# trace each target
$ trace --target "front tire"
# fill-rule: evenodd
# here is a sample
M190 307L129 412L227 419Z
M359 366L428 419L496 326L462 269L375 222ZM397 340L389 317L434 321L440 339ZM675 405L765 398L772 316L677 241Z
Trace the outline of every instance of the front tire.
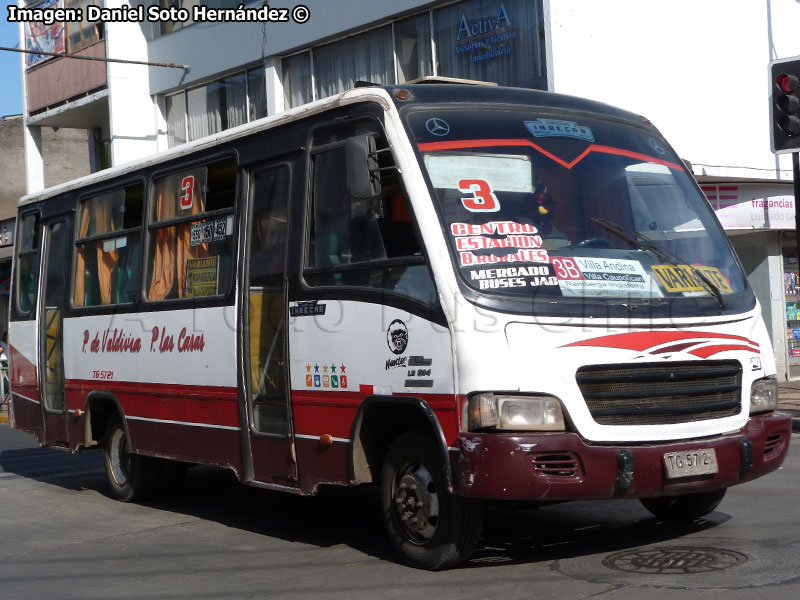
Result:
M399 437L389 449L382 469L381 488L382 512L386 528L393 545L404 561L412 566L429 570L436 570L450 568L468 559L478 542L482 528L483 506L480 501L463 498L448 492L441 454L430 437L421 432L412 432Z
M153 497L157 491L160 478L160 467L157 460L130 452L130 446L127 434L120 418L116 416L110 420L106 429L104 450L105 454L105 469L110 490L113 497L124 502L130 502L138 500L145 500Z
M707 515L716 509L724 497L727 490L724 488L716 491L655 498L643 498L639 500L645 508L654 515L665 520L676 521L689 521Z

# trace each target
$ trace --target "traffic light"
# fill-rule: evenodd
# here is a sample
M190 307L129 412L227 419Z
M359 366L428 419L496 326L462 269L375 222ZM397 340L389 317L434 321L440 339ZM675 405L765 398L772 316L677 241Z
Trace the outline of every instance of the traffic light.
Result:
M786 153L800 150L800 56L772 61L769 65L770 77L770 93L771 149L776 154Z

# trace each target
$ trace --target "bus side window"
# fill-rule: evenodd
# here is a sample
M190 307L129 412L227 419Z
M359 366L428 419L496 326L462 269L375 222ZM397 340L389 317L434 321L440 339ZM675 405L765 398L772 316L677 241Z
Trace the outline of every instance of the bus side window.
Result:
M30 213L21 217L19 229L18 259L16 267L16 301L18 315L34 319L38 287L40 262L39 257L41 234L41 227L38 213Z
M76 307L118 304L134 302L138 291L140 246L144 188L141 182L82 200L80 205L75 278L73 301Z
M236 191L236 163L234 159L226 159L188 169L159 178L154 183L150 208L150 235L147 279L147 299L152 302L164 300L221 296L227 294L231 287L233 268L233 216Z
M425 262L420 242L414 227L407 197L390 152L379 152L379 166L388 168L380 171L381 191L379 196L365 199L352 197L349 193L344 145L338 145L313 154L313 185L308 260L304 274L307 283L312 286L347 286L383 289L408 296L431 304L435 302L435 287ZM378 137L378 150L387 148L386 141Z

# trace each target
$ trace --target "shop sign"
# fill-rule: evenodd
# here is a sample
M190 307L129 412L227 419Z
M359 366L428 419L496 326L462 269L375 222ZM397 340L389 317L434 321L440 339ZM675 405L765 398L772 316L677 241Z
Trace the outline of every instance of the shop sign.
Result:
M703 185L702 189L715 211L724 229L728 230L739 229L764 229L771 230L794 229L795 223L794 197L791 185L750 185L746 184L734 185L720 184L722 185Z
M512 44L519 34L513 26L512 22L503 2L500 2L496 10L485 16L471 19L467 17L466 12L461 14L459 26L454 46L454 55L468 54L470 63L477 63L511 54L513 48Z

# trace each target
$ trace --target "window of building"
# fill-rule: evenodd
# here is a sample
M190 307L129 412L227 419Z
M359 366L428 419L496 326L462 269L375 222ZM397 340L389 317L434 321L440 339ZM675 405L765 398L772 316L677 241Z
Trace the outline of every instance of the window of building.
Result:
M345 91L361 80L382 84L400 83L431 75L496 82L500 85L547 89L543 11L542 0L467 0L442 8L429 10L395 22L284 58L282 64L285 107L289 108Z
M188 141L192 141L242 124L247 121L246 81L244 73L240 73L221 80L213 81L206 85L187 90Z
M80 202L74 293L73 298L74 306L79 307L129 303L135 301L138 293L139 265L144 188L140 182L129 186L84 199Z
M257 68L246 71L246 87L249 121L256 120L267 116L266 83L266 74L264 68Z
M193 7L199 5L204 5L211 8L237 8L244 0L159 0L159 3L162 8L170 8L170 7L187 9L189 18L184 21L162 21L160 24L161 34L166 34L183 28L194 23L193 12Z
M500 85L541 89L547 88L544 48L544 28L542 3L525 0L470 0L433 11L435 53L437 74L446 76L496 82Z
M185 92L181 92L165 98L165 104L167 119L167 124L168 146L173 147L187 142L186 96Z
M430 26L431 22L430 16L428 12L394 23L395 47L397 66L398 83L409 81L422 77L432 75L432 51Z
M323 146L313 154L313 193L305 279L310 286L345 286L380 289L411 297L432 304L435 300L435 288L422 253L421 244L414 228L407 198L394 164L391 152L379 152L380 191L378 196L364 199L352 197L349 191L344 141ZM381 135L375 135L378 150L386 150L388 146Z
M226 159L174 173L157 179L154 184L153 200L150 209L150 244L148 258L147 295L148 301L219 296L227 294L230 289L233 271L232 261L233 253L234 205L236 186L236 164L234 159Z
M18 257L16 268L16 295L18 313L23 316L27 315L32 317L35 313L39 275L39 256L41 231L38 213L30 213L22 216L19 227L18 245L17 249Z
M82 20L66 22L66 49L67 53L74 53L95 43L103 38L103 24L98 22L91 22L87 20L87 6L97 3L93 0L64 0L64 4L65 8L73 8L81 10Z
M283 60L282 64L283 68L283 76L282 80L284 97L284 103L286 108L297 106L311 102L314 99L313 94L311 56L311 51L307 51L294 55Z
M266 96L264 67L244 71L165 97L165 108L167 123L167 135L169 147L208 136L262 117L266 116Z
M357 80L363 80L383 85L395 83L392 46L392 26L385 26L330 44L319 47L314 50L314 79L316 98L322 98L339 93L354 86Z

